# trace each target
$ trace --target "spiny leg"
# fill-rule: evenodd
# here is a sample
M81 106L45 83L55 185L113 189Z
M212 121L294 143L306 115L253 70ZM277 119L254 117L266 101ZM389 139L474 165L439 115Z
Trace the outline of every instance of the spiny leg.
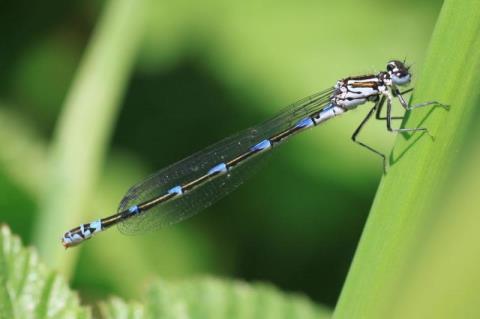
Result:
M408 104L405 99L404 100L403 94L410 92L414 89L412 88L403 92L399 92L398 89L394 90L393 95L397 97L401 105L408 111L418 108L427 106L432 105L443 107L444 109L449 110L449 105L444 104L437 101L430 101L414 104L410 106Z
M387 117L383 117L381 116L381 112L385 103L386 96L382 96L380 101L378 102L378 106L376 112L376 116L375 116L377 120L387 120ZM401 116L392 116L391 119L393 120L402 119L405 117Z
M379 120L387 120L387 117L382 117L381 114L381 110L383 109L385 98L385 96L382 96L382 100L380 103L378 109L377 107L376 119ZM392 92L394 97L397 97L399 94L403 99L403 94L406 94L411 92L412 90L413 92L413 87L402 92L400 92L397 90L396 90ZM394 120L399 120L404 119L404 116L392 116L391 119Z
M401 92L398 89L393 92L392 92L394 97L398 96L396 95L400 95L404 96L403 95L411 92L415 89L414 88L410 88L405 90Z
M412 132L421 131L426 132L429 136L433 137L429 132L427 128L422 127L416 128L398 128L396 129L391 127L392 114L391 116L392 107L391 98L387 96L387 127L388 131L393 132Z
M413 109L422 107L432 105L443 107L444 109L449 110L450 108L450 106L446 104L441 103L437 101L428 101L426 102L414 104L410 106L409 106L408 110L412 110Z
M361 142L357 140L357 137L360 132L366 123L371 117L376 110L380 105L380 104L382 100L381 98L370 110L366 116L362 121L358 127L356 129L352 135L351 139L356 143L370 151L382 157L383 161L384 174L386 174L386 156L382 153L373 148L368 145Z

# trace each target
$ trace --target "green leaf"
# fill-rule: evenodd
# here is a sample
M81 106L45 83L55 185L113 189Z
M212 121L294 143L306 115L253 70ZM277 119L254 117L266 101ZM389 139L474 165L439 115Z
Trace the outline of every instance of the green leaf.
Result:
M478 196L466 199L477 204L469 207L464 205L465 197L460 196L456 206L447 202L458 189L451 186L462 166L462 155L467 146L471 131L475 127L474 114L480 101L480 2L474 0L460 1L447 0L444 4L433 35L421 78L416 87L413 103L437 99L452 106L448 112L440 108L415 110L404 124L405 127L427 127L434 139L425 134L400 135L390 157L391 168L380 186L366 226L335 312L334 318L478 318L478 303L465 303L462 289L471 286L456 281L460 279L466 283L475 279L479 290L477 270L472 271L458 265L469 265L472 261L479 262L470 256L478 254L478 242L471 238L479 238L471 230L472 217L467 214L474 206L478 215ZM449 228L453 223L463 224L463 233ZM452 251L451 240L459 240ZM452 260L453 253L464 261ZM452 291L450 286L454 282L458 290ZM434 243L444 242L445 246L441 248ZM442 253L442 249L453 252L450 254ZM447 206L457 208L444 211ZM457 272L464 272L464 276L457 276ZM432 298L418 299L426 296L436 296ZM449 237L453 232L459 237ZM451 269L443 265L452 265Z
M0 318L10 319L15 318L33 318L37 319L50 318L90 318L90 310L80 306L78 296L69 290L64 280L41 264L37 254L30 249L23 248L19 239L11 235L9 229L5 226L0 226Z
M144 318L227 318L231 319L256 318L268 319L295 318L307 319L312 318L330 318L330 312L300 295L283 293L269 285L263 284L249 284L244 282L223 280L210 278L202 278L188 281L172 282L157 280L152 283L143 303L132 302L128 303L116 297L100 304L101 318L129 319ZM20 240L12 235L6 226L0 226L0 318L33 318L37 319L50 318L60 319L65 318L91 318L89 308L79 306L79 297L69 290L65 282L55 273L39 262L38 256L33 250L22 247Z
M174 282L158 281L153 283L146 296L143 307L137 303L126 304L115 297L100 306L104 318L186 318L206 318L213 319L217 318L242 319L253 318L270 319L292 318L313 319L331 318L329 311L313 303L303 296L283 293L269 285L263 284L250 284L238 281L232 281L209 278L202 278L189 281Z

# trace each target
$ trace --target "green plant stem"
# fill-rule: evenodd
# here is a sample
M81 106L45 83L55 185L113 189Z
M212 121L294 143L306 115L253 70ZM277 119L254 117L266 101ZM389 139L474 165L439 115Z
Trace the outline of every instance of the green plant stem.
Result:
M425 134L399 135L390 158L391 167L381 183L349 273L334 314L334 318L396 318L393 309L404 291L403 283L408 279L407 275L415 265L422 248L424 238L428 237L431 231L430 225L435 222L435 215L431 212L436 203L448 195L446 183L449 175L455 169L457 152L463 145L474 109L478 107L480 80L480 0L457 1L447 0L444 4L434 32L421 78L416 87L413 103L431 100L438 100L451 105L450 112L440 108L415 110L404 123L404 127L427 127L434 139Z
M91 193L108 144L123 93L130 75L144 31L143 23L146 4L146 0L111 0L107 4L75 78L58 121L50 151L49 169L45 183L45 192L41 203L38 223L36 227L34 240L43 258L69 276L71 270L73 259L76 254L74 250L66 253L60 243L60 238L66 230L82 222L88 222L83 218L91 218L86 214Z

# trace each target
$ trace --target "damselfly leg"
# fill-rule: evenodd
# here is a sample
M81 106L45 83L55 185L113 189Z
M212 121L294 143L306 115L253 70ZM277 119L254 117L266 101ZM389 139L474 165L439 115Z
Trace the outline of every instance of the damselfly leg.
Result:
M391 123L392 125L392 117L391 113L392 109L392 99L387 97L386 101L387 107L387 130L391 132L397 132L395 133L402 132L420 132L418 131L424 132L433 138L433 136L429 133L428 129L424 127L410 128L392 128ZM401 99L400 99L401 95L398 95L399 100L405 100Z
M383 101L381 101L377 109L376 118L378 120L387 120L387 117L385 116L381 116L381 112L383 109L385 96L382 96ZM394 97L396 97L399 95L403 95L411 92L415 89L413 87L402 92L397 93L396 91L392 92ZM404 116L391 116L390 119L393 120L400 120L404 119Z
M370 146L364 143L357 140L357 136L376 110L381 109L381 105L384 103L385 97L381 97L369 111L366 116L359 125L354 132L351 137L352 140L356 143L370 151L378 155L382 158L383 161L384 173L386 173L386 158L385 154L384 154ZM377 114L379 113L378 111Z
M376 113L375 118L378 120L386 120L387 124L387 130L391 132L415 132L419 131L424 132L433 138L426 127L410 128L392 128L392 120L399 120L405 118L402 116L392 116L392 98L388 95L382 95L362 121L352 135L352 140L356 143L381 157L383 162L384 173L386 173L387 167L386 158L385 154L366 144L357 140L357 136L371 117L374 112ZM430 101L416 104L409 106L403 95L411 92L413 88L400 92L397 90L392 90L392 95L397 98L402 106L407 112L417 108L433 105L434 106L440 106L448 110L450 106L436 101ZM380 114L385 104L387 105L387 109L385 117Z
M430 101L414 104L409 106L405 99L403 95L412 91L413 91L413 88L411 88L400 93L397 88L396 89L392 91L393 95L398 98L399 101L403 108L408 111L418 108L419 108L432 105L435 106L443 107L444 109L449 110L449 105L441 103L437 101Z

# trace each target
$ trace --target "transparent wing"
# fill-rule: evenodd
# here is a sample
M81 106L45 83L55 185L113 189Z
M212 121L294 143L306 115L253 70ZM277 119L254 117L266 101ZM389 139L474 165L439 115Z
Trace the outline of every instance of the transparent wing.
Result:
M333 89L329 89L301 100L287 107L274 117L265 122L229 137L207 148L153 174L143 181L130 188L120 203L118 211L123 211L131 207L165 194L172 187L185 184L203 175L216 164L226 162L249 150L249 148L263 140L294 125L297 121L323 108L328 102ZM182 221L209 206L235 189L246 180L265 158L264 154L269 152L263 152L257 156L254 156L233 168L226 174L220 174L179 197L165 202L151 208L147 211L125 220L117 226L122 233L131 234L153 230Z

